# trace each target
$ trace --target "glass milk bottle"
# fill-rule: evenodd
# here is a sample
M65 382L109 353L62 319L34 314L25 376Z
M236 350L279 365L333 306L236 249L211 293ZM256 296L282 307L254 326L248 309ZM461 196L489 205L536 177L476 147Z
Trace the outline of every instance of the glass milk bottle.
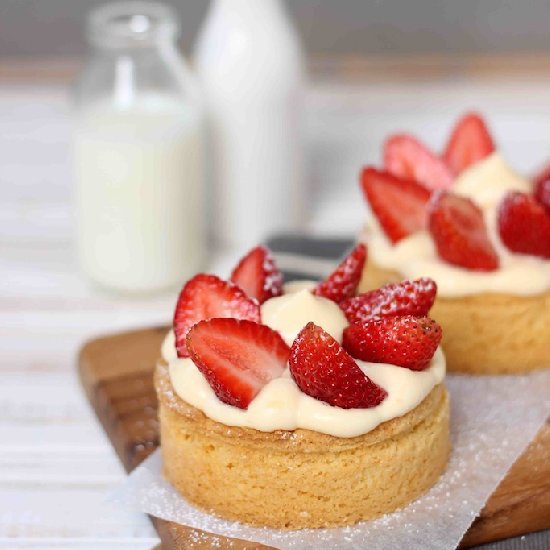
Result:
M102 6L91 13L88 20L88 38L95 52L80 77L76 91L75 165L79 256L83 270L97 284L117 291L130 292L154 291L181 283L199 268L204 251L202 194L203 180L202 120L200 104L195 84L175 45L179 27L174 14L166 5L146 2L122 2Z
M196 45L195 62L207 109L213 166L214 209L217 223L214 227L218 241L243 248L258 242L273 232L298 228L302 220L303 169L302 124L303 59L299 40L281 0L214 0Z

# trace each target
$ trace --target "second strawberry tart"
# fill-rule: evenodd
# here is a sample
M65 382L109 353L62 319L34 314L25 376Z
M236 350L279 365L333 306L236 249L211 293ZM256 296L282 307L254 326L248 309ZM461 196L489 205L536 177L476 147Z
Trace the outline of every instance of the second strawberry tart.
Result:
M370 246L371 260L364 271L360 290L365 291L403 278L432 277L437 283L439 293L431 314L443 327L443 347L450 370L477 374L516 373L550 367L550 203L550 179L547 174L533 184L511 169L497 152L483 119L471 112L458 121L443 155L435 155L412 136L402 134L389 137L384 148L384 169L368 167L362 171L361 186L372 213L361 239Z
M268 249L255 247L237 266L228 282L202 273L187 282L180 293L174 317L174 327L165 340L156 374L164 474L180 493L197 506L226 518L255 525L283 528L309 528L346 525L373 518L402 507L429 489L443 472L449 456L449 400L444 386L445 360L440 348L441 328L427 315L437 292L432 280L406 281L370 296L377 312L367 315L363 304L353 300L366 257L366 246L358 245L328 279L319 284L299 283L284 284Z

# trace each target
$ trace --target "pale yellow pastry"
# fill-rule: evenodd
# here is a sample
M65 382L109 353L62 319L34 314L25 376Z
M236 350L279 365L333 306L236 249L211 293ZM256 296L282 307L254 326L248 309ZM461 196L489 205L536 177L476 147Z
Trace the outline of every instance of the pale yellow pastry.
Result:
M550 367L550 260L543 257L517 253L509 250L501 240L498 228L498 212L503 199L509 192L530 193L532 184L509 167L497 152L472 165L460 174L452 184L450 191L457 196L472 200L482 213L488 239L498 259L498 266L495 270L481 271L450 263L441 257L429 228L416 230L395 243L390 241L374 213L368 219L360 240L368 245L369 259L363 271L359 292L375 289L390 282L429 277L437 283L437 297L430 314L441 326L443 331L442 345L445 352L448 370L476 374L514 374Z
M418 406L406 414L378 425L375 429L357 437L343 438L303 429L264 432L249 428L229 426L213 420L180 398L174 391L166 362L161 360L156 371L155 382L158 396L164 475L184 497L197 506L222 517L254 525L293 529L348 525L383 515L407 504L428 490L445 469L450 451L449 430L449 401L443 384L436 385Z
M220 517L262 527L298 529L349 525L386 514L406 505L431 488L446 467L450 450L448 393L443 385L446 361L437 336L424 345L432 347L419 371L389 362L360 360L345 349L344 335L350 324L337 303L316 292L316 283L286 284L280 295L267 298L259 307L260 323L243 319L215 317L197 321L185 334L185 351L178 350L180 326L176 323L163 342L155 376L158 397L163 471L168 481L191 503ZM184 287L174 316L194 314L212 297L204 293L214 288L216 307L229 293L231 301L222 302L225 307L251 305L236 290L211 276L198 275Z

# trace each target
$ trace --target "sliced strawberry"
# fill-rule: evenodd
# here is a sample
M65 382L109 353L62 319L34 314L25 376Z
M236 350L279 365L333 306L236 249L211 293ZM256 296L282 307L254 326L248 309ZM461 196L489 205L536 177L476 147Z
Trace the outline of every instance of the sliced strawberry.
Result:
M444 153L443 158L454 174L459 174L464 170L473 164L485 158L494 152L495 148L493 140L483 119L479 114L472 112L461 117L454 127Z
M174 314L173 325L176 341L176 346L178 357L188 357L186 345L186 335L190 328L200 321L216 317L230 317L258 322L260 321L260 309L257 302L247 297L243 290L231 283L224 281L213 275L205 274L198 274L185 284L179 296Z
M339 304L350 323L360 323L375 316L400 316L409 315L420 317L427 315L435 300L437 289L436 282L428 278L421 278L414 281L406 280L399 283L386 285L382 287L345 300Z
M550 259L550 214L532 196L519 192L511 192L505 196L499 207L498 214L498 227L501 239L507 248L514 252L532 255Z
M313 289L313 294L327 298L337 303L354 295L358 286L366 259L367 253L367 247L363 244L359 244L346 257L339 265L335 271Z
M350 355L361 360L378 363L387 363L417 371L427 368L441 340L442 334L441 328L434 320L427 317L416 317L408 315L401 317L384 317L368 319L360 325L350 325L344 330L343 345Z
M414 180L430 189L443 189L451 186L453 179L452 173L443 161L415 138L407 134L398 134L390 137L384 144L384 169L397 177Z
M364 374L350 355L327 333L310 321L301 331L296 338L290 350L289 365L291 374L299 388L305 393L310 396L334 406L347 409L354 408L371 408L381 403L388 393L372 381Z
M429 218L429 228L439 256L448 263L476 271L492 271L497 269L499 265L499 259L489 239L482 212L470 199L461 197L448 192L437 192L432 198L428 206Z
M260 304L273 297L282 295L283 285L283 276L277 267L274 259L268 248L264 246L257 246L250 251L247 255L243 257L233 271L230 278L232 282L236 284L245 291L247 295L258 300Z
M537 201L544 206L550 214L550 164L544 170L537 175L534 181L534 195Z
M363 192L387 237L394 243L417 231L424 229L427 222L426 205L430 197L430 192L421 185L412 180L398 178L387 172L379 171L370 166L362 170L361 179L361 184Z
M281 376L287 365L290 350L279 333L266 326L251 321L228 318L215 318L208 321L202 321L192 327L187 334L187 347L192 360L205 377L219 399L225 403L245 410L250 403L268 382Z

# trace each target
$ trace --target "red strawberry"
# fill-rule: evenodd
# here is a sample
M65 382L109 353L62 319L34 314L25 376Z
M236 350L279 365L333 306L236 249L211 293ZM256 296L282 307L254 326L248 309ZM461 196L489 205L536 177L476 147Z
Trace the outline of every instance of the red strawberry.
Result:
M429 228L439 256L448 263L476 271L492 271L497 269L499 265L499 259L489 239L482 212L471 200L446 192L438 192L432 198L428 206L429 218Z
M443 155L444 160L453 172L458 175L464 170L473 164L483 159L493 153L495 148L492 138L484 121L480 115L474 112L465 114L457 123L452 132Z
M348 299L339 304L349 322L359 324L375 316L400 316L409 315L420 317L427 315L435 300L438 285L430 278L421 278L413 281L406 280L399 283L386 285L378 289L370 291Z
M405 134L398 134L390 137L384 144L384 169L399 178L411 179L425 186L429 189L439 189L451 187L453 179L452 173L443 161L412 136Z
M290 371L297 385L303 392L312 397L334 406L347 409L354 408L368 408L373 407L381 403L388 393L372 381L364 374L350 355L330 335L310 321L301 331L296 338L290 351L289 363Z
M532 196L519 192L511 192L505 196L499 207L498 216L498 227L501 239L508 249L514 252L532 255L550 259L550 214Z
M205 377L219 399L225 403L245 410L249 404L265 385L272 380L281 376L286 367L290 350L279 333L264 325L249 321L230 318L215 318L208 321L202 321L192 327L187 334L187 347L192 360Z
M550 164L534 179L534 195L537 201L544 206L550 214Z
M260 321L260 309L258 303L245 295L244 291L232 283L224 281L213 275L205 274L198 274L184 285L178 299L174 315L173 324L176 340L176 346L178 357L188 357L185 338L190 328L200 321L216 317L231 317L258 322Z
M367 167L361 173L361 185L365 197L388 238L395 243L413 233L426 227L427 220L426 213L426 205L430 197L430 192L421 185L412 180L398 178L386 172Z
M442 334L441 328L434 320L427 317L415 317L411 315L400 317L382 317L369 319L360 325L350 325L344 330L343 345L350 355L361 360L378 363L387 363L414 370L422 370L427 368L441 340Z
M264 246L257 246L250 251L247 255L242 258L231 274L231 280L247 293L247 295L258 300L260 304L272 297L281 296L283 287L283 276L276 266L275 261L269 249Z
M317 285L313 291L315 295L324 297L338 303L344 299L354 295L357 289L365 262L367 254L367 250L365 244L359 244L346 257L329 277Z

